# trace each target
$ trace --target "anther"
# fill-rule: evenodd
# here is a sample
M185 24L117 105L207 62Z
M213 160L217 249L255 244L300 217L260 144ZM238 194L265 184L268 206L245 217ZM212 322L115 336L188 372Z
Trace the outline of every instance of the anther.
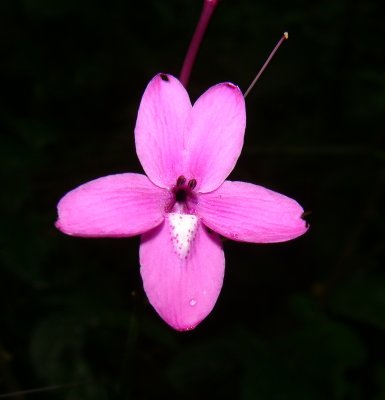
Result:
M186 178L182 175L183 176L179 176L176 183L177 186L183 186L185 184L186 180Z
M190 189L194 189L196 187L197 183L196 179L192 179L188 182L188 186Z

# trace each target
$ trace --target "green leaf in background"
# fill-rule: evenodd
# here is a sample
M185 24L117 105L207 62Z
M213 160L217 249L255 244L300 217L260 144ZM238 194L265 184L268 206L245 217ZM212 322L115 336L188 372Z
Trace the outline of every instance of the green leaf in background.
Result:
M352 328L338 321L334 321L324 313L320 307L310 298L303 296L294 296L291 302L291 310L298 320L299 326L282 340L281 344L287 364L293 367L304 382L311 382L314 388L318 387L322 398L344 399L354 395L357 388L354 382L347 379L348 373L364 364L366 357L365 348L360 338Z
M84 357L83 350L85 329L84 322L77 318L72 316L65 316L61 315L56 317L50 317L40 322L35 328L32 334L30 348L31 361L38 376L46 382L55 383L62 383L86 381L91 379L91 374Z
M299 240L266 246L226 241L226 271L223 291L210 317L193 332L179 333L167 328L148 303L140 279L138 249L140 239L102 240L73 238L62 235L54 228L57 201L69 190L83 182L107 174L142 171L135 150L134 127L140 99L149 80L158 72L178 74L201 7L201 0L96 1L92 0L1 0L0 5L0 46L2 50L0 116L0 394L54 385L78 384L29 396L39 400L123 400L219 398L223 400L381 400L385 398L385 283L384 273L385 201L384 126L385 84L383 48L383 3L372 0L317 2L273 2L265 0L222 1L208 29L188 89L193 100L214 83L230 81L245 89L284 30L290 35L247 100L247 128L242 155L230 179L251 181L294 197L310 213L310 231ZM308 294L318 284L317 301Z
M337 288L334 292L330 300L330 307L336 314L344 316L361 323L368 324L381 329L385 331L385 277L377 273L369 275L365 273L357 273Z

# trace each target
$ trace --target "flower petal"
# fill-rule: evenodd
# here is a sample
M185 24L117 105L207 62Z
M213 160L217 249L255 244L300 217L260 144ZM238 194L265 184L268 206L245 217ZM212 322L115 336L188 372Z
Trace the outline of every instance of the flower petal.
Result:
M186 167L187 175L197 181L196 190L204 193L217 189L223 182L233 169L242 150L246 120L245 104L243 95L238 87L230 83L220 83L207 90L195 103L186 125L185 140L186 156Z
M56 227L63 232L70 235L88 237L125 237L140 234L157 226L164 218L163 213L168 192L152 184L145 175L126 173L103 177L84 184L66 194L60 201L58 205L58 213L59 217L56 223Z
M135 130L136 151L140 161L147 175L153 183L161 187L168 188L175 184L175 180L183 173L183 135L185 123L192 107L188 94L182 84L174 76L163 74L158 74L149 83L143 95L138 113Z
M221 242L215 233L208 233L207 229L199 223L187 257L181 252L177 252L171 236L170 226L166 220L162 224L150 232L143 234L140 249L140 255L141 273L145 290L150 302L161 317L171 326L175 329L183 331L192 329L202 321L211 311L215 304L221 289L223 281L225 261Z
M200 195L196 209L196 213L201 217L204 224L218 233L233 240L261 243L281 242L293 239L307 232L307 224L301 217L303 209L296 201L283 195L260 186L242 182L225 181L222 186L214 192Z

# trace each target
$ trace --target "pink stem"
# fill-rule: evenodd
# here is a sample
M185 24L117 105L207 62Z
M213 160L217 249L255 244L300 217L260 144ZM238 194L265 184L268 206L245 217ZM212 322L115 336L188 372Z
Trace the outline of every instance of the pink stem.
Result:
M197 25L184 60L184 61L180 75L180 80L183 85L187 87L190 77L193 65L194 65L197 54L203 38L207 27L212 16L220 0L204 0L202 11Z

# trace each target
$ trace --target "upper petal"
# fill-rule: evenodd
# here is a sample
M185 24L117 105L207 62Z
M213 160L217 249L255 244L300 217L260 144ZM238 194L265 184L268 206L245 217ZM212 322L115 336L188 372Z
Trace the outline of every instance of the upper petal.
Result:
M242 182L225 181L215 192L200 195L196 211L202 219L203 223L218 233L233 240L261 243L279 242L293 239L305 233L308 229L306 223L301 217L303 209L296 201L283 195L260 186Z
M136 151L144 170L153 183L161 187L170 187L175 184L175 179L183 173L183 135L184 127L192 106L188 95L182 84L174 76L163 74L158 74L149 83L143 95L138 113L135 130Z
M167 195L166 191L152 184L145 175L127 173L107 176L86 183L67 193L60 201L58 205L58 219L55 226L63 232L70 235L88 237L123 237L136 235L149 230L158 225L164 218L163 213Z
M141 273L145 290L150 302L157 312L169 325L178 330L187 330L192 329L204 319L210 312L215 304L221 289L223 281L225 260L220 240L215 233L208 233L206 228L202 226L199 221L191 246L187 255L176 248L171 236L170 225L167 220L150 232L143 234L140 249L140 255Z
M197 180L196 190L200 192L207 192L217 189L223 182L233 169L242 150L246 121L245 103L243 95L238 87L230 83L220 83L207 90L195 103L186 124L185 141L186 172L189 177Z

